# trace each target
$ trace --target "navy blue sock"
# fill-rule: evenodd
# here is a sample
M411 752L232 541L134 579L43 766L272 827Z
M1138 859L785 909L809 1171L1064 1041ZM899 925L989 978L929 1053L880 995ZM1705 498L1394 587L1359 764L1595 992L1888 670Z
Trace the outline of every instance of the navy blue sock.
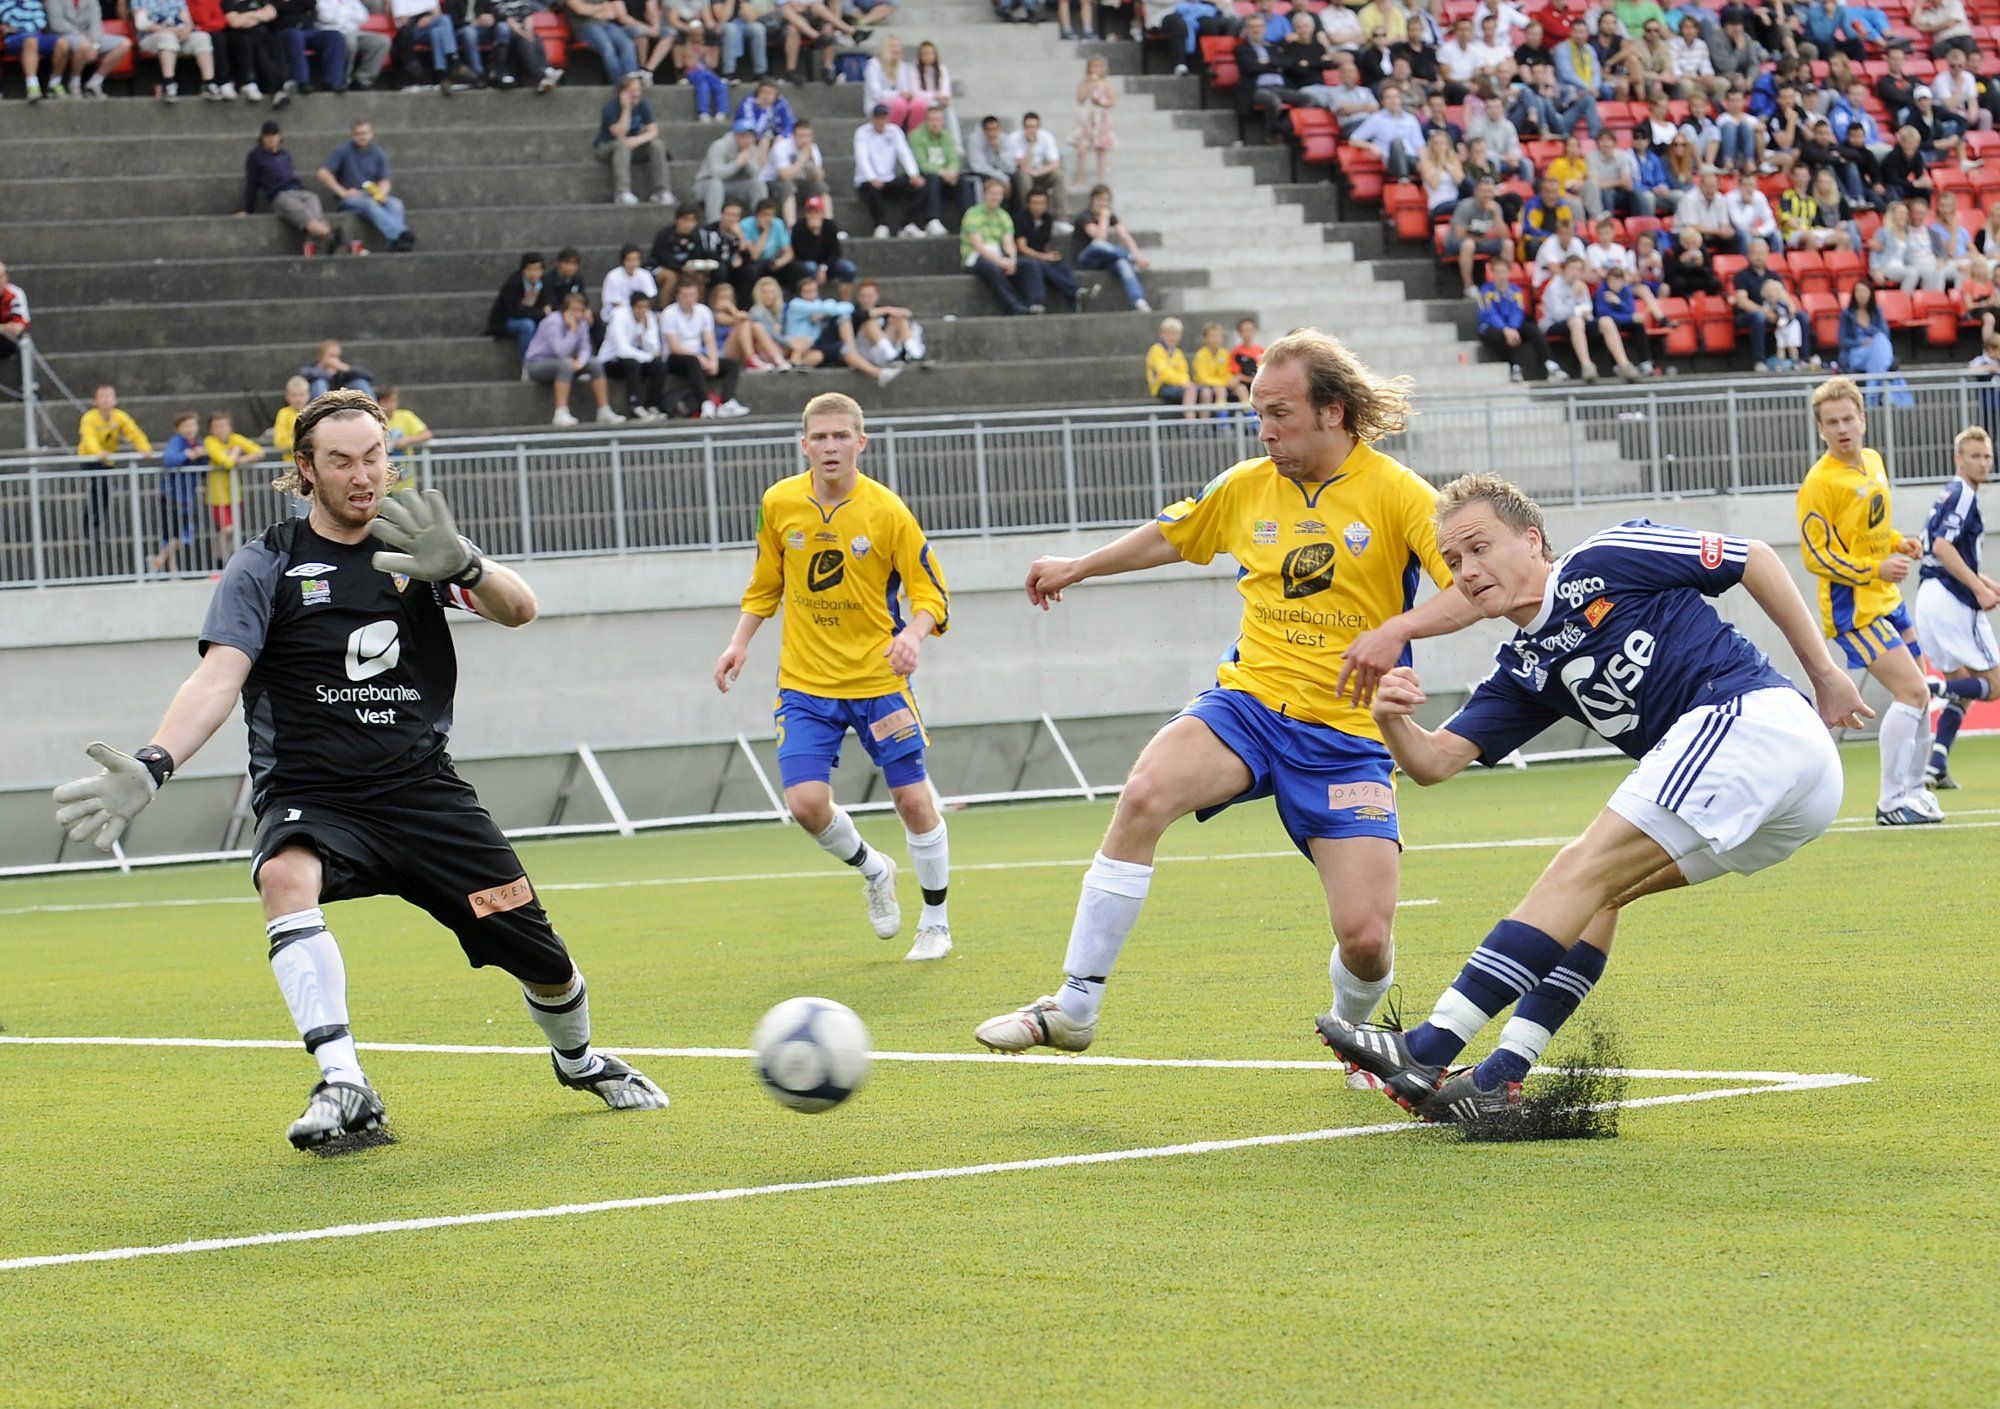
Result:
M1930 757L1931 771L1942 773L1946 771L1949 751L1964 720L1965 710L1956 698L1951 698L1941 709L1935 726L1934 739Z
M1943 688L1946 696L1962 700L1984 700L1989 698L1990 691L1987 680L1982 675L1943 680Z
M1505 1082L1523 1081L1549 1039L1573 1014L1603 973L1609 956L1590 944L1576 943L1537 988L1522 998L1502 1035L1501 1045L1476 1067L1473 1081L1480 1090L1491 1090Z
M1456 980L1441 998L1430 1019L1408 1034L1407 1041L1412 1058L1428 1065L1442 1065L1455 1058L1481 1026L1535 988L1565 958L1566 947L1541 930L1521 922L1502 919L1474 951Z

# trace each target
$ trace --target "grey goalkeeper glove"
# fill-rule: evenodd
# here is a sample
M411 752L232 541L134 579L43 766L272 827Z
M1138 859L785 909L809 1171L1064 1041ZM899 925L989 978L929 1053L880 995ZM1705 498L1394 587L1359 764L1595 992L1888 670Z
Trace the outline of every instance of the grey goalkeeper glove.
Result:
M103 767L99 773L74 780L52 790L57 807L56 820L72 842L90 841L101 851L109 852L135 816L151 802L160 785L173 774L173 761L163 750L151 745L131 756L99 741L88 744L86 753Z
M485 575L485 561L475 548L458 534L453 517L444 497L434 489L387 496L370 528L371 535L401 552L376 552L371 559L376 569L430 582L448 582L470 589Z

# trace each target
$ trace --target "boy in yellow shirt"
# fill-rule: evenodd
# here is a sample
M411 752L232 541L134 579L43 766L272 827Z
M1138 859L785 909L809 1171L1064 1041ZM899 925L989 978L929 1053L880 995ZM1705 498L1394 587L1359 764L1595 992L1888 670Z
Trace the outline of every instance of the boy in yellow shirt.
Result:
M77 436L78 451L86 469L109 468L115 464L113 458L122 448L149 454L153 451L150 442L128 413L118 408L116 388L106 383L95 388L92 407L80 419ZM94 539L108 512L111 490L110 476L95 475L88 479L88 505L84 536Z
M378 404L385 415L390 455L399 468L407 458L410 450L431 440L434 434L414 412L401 406L399 387L384 388L378 398ZM400 473L390 487L392 492L409 487L415 482L406 474Z
M294 429L297 418L310 402L310 385L304 377L296 375L288 380L285 389L286 405L277 410L270 436L275 450L288 457L292 454L294 443Z
M1247 385L1240 378L1232 351L1224 345L1224 329L1220 323L1211 322L1204 325L1202 331L1202 345L1196 349L1192 362L1192 373L1199 401L1205 404L1225 404L1234 401L1247 401Z
M1147 351L1146 372L1148 395L1166 405L1193 408L1198 390L1191 378L1187 357L1179 348L1184 326L1179 318L1167 317L1159 325L1157 343ZM1192 409L1186 413L1192 419Z
M219 556L226 558L234 548L234 472L238 466L263 458L264 450L257 443L234 432L229 413L217 411L208 416L208 431L203 443L210 466L207 484L208 500L217 537L216 549Z

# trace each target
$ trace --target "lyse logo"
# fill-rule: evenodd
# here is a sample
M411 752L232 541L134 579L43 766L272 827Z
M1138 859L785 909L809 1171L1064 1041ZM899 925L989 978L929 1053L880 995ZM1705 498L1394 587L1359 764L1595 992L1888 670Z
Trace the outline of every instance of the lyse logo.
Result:
M1611 656L1599 677L1595 656L1579 656L1563 666L1559 676L1593 729L1608 740L1630 730L1639 724L1636 696L1653 656L1656 640L1646 631L1636 630L1626 637L1621 650Z
M1606 590L1606 584L1601 577L1593 576L1557 583L1556 594L1573 610L1588 599L1601 594Z
M400 660L399 624L392 620L382 620L366 624L352 633L346 643L345 666L347 677L354 682L366 681L396 668Z

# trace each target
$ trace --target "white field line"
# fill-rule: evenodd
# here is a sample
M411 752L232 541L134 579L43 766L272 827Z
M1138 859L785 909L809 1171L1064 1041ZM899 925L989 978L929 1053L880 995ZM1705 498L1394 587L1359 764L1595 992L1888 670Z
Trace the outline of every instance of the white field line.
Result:
M723 884L851 880L851 872L824 867L813 870L626 879L605 881L536 884L537 892L550 893ZM255 905L261 902L256 895L227 896L86 903L28 905L0 909L0 917L41 914L139 910L217 905ZM1573 835L1412 844L1404 848L1406 853L1450 852L1492 849L1555 848L1574 840ZM954 872L1005 872L1018 870L1088 868L1091 858L1063 858L1057 859L957 864ZM1157 857L1156 865L1201 864L1284 859L1299 855L1294 849ZM1880 828L1869 818L1838 818L1830 833L1873 835L1928 829ZM1960 821L1956 819L2000 815L2000 808L1955 810L1950 816L1958 829L2000 828L2000 821ZM1433 897L1398 901L1399 907L1425 907L1440 903Z
M813 1192L1180 1157L1423 1130L1421 1122L1404 1122L1318 1130L825 1179L683 1192L581 1203L337 1225L161 1244L0 1259L0 1272L98 1262L108 1262L275 1245L663 1207L684 1204L725 1202L782 1194ZM1864 1077L1832 1074L1801 1076L1779 1083L1606 1102L1600 1108L1672 1105L1770 1093L1816 1090L1868 1081ZM1715 1073L1676 1073L1699 1076Z

